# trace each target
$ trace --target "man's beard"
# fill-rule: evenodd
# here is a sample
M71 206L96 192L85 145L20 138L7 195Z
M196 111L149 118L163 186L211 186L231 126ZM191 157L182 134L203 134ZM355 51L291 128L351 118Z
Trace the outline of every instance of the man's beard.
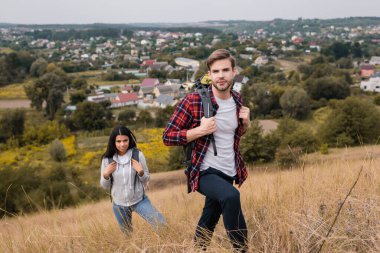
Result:
M217 83L212 82L213 87L217 90L223 92L230 89L230 86L231 88L233 84L233 80L232 80L228 82L228 85L227 85L223 88L218 87Z

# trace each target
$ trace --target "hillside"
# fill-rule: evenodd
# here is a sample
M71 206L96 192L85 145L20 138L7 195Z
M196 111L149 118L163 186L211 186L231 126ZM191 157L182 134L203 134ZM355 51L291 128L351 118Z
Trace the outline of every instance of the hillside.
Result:
M241 189L242 202L249 230L249 244L251 252L316 252L334 219L347 194L357 178L361 167L363 170L358 181L344 205L331 234L327 239L322 252L380 252L379 223L380 208L380 145L346 149L331 149L329 155L310 154L304 158L305 166L288 170L280 170L274 165L258 168L251 168L249 178ZM111 203L107 200L64 210L60 210L10 218L5 218L0 221L0 252L195 252L192 243L193 232L204 201L200 194L187 194L181 171L152 175L151 190L148 194L151 200L164 215L168 223L168 227L163 229L156 234L138 217L134 215L134 233L131 239L125 238L119 231L111 209ZM230 252L230 246L227 240L223 226L218 224L209 252Z

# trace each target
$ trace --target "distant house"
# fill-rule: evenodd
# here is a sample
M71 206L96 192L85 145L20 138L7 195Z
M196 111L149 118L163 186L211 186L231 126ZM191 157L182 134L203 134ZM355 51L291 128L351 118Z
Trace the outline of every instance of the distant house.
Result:
M380 56L372 56L370 60L369 64L374 65L380 65Z
M364 78L368 78L374 74L375 72L375 66L371 65L362 65L360 66L361 72L361 77Z
M269 61L267 56L261 56L257 57L254 63L254 64L259 65L264 65L268 63L268 61Z
M161 95L167 95L172 96L173 91L171 86L165 85L160 85L156 86L153 90L154 95L155 93L155 97L159 97Z
M167 79L167 82L166 80L165 85L167 85L180 84L181 83L180 79Z
M178 101L173 98L172 96L163 94L159 96L158 96L155 102L154 103L155 106L160 106L158 107L164 108L168 106L174 106Z
M171 95L176 98L177 97L178 97L181 91L182 86L179 82L178 84L174 84L170 85L170 86L172 90L172 91Z
M153 86L140 86L140 90L139 90L138 94L140 98L147 98L147 96L149 96L153 98L153 96L154 92L153 92L155 87Z
M103 94L96 95L92 96L88 96L87 99L87 101L94 102L98 103L104 101L110 101L116 98L117 94L115 93L105 93Z
M250 54L240 54L239 57L243 59L250 60L252 60L252 55Z
M299 44L303 43L304 39L300 37L296 36L292 36L291 41L293 41L291 42L295 44Z
M377 73L370 77L368 81L362 81L360 85L360 88L365 91L378 92L380 92L380 72Z
M142 100L136 95L138 94L133 92L131 93L119 93L116 97L115 99L111 100L111 108L115 108L127 106L132 105L136 105Z
M154 87L158 85L159 84L159 80L156 78L145 78L141 84L140 86L143 87Z
M166 67L168 66L168 62L155 62L155 63L149 66L148 65L147 71L150 72L152 70L162 70Z
M240 92L243 85L245 85L249 80L249 78L243 75L236 75L234 79L234 85L233 90L238 91L236 92Z

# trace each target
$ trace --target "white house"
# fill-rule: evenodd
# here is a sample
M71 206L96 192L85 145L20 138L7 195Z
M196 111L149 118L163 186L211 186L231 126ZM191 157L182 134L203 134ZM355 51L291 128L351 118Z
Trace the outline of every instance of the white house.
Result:
M362 81L360 85L360 88L365 91L380 92L380 72L377 72L377 73L371 76L368 81Z
M249 78L243 75L236 75L234 79L234 83L233 90L238 91L236 92L240 92L243 85L247 83L249 80Z
M254 63L257 65L264 65L268 63L268 57L263 55L264 56L261 56L257 57Z
M369 64L374 65L380 65L380 56L372 56L370 60Z

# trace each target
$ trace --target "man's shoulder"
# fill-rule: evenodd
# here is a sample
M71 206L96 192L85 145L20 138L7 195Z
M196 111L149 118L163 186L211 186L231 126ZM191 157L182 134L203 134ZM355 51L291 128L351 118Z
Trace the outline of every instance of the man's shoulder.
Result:
M231 93L234 99L234 100L240 104L242 104L242 99L241 94L237 92L234 90L232 90Z
M197 91L193 91L193 92L186 94L184 98L182 99L185 100L186 100L190 102L196 102L194 101L198 102L200 100L200 96L198 92Z

